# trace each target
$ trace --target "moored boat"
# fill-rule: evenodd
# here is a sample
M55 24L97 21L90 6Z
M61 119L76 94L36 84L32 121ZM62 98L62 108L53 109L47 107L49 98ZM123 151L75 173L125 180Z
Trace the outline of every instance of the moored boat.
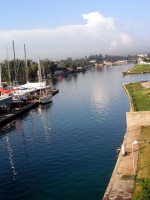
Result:
M44 104L52 102L52 95L50 94L46 95L45 95L39 98L39 103Z

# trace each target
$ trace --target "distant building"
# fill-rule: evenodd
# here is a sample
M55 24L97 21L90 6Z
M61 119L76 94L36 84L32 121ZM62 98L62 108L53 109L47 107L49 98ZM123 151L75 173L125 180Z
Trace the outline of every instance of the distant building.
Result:
M140 56L137 60L137 64L143 64L143 60Z
M138 57L147 57L147 54L139 54Z
M91 60L90 63L95 63L97 61L95 60Z
M137 64L150 64L149 62L147 62L143 61L143 57L139 57L137 60ZM145 53L145 55L146 55L146 54Z
M112 64L112 62L103 61L103 64L107 66L111 66Z

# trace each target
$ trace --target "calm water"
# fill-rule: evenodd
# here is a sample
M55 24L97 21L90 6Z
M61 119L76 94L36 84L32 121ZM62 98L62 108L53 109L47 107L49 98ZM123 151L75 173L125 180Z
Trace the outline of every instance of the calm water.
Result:
M51 83L52 87L59 88L59 93L53 97L53 103L38 107L31 110L11 123L3 127L0 131L0 200L10 199L33 200L101 200L104 194L117 159L116 152L116 147L120 145L123 139L126 129L126 123L125 114L129 109L129 104L128 99L122 87L121 83L137 81L143 79L150 79L147 75L137 75L133 77L127 76L123 77L121 72L132 67L133 65L126 65L91 69L87 69L86 73L82 73L64 78L60 81L56 80Z

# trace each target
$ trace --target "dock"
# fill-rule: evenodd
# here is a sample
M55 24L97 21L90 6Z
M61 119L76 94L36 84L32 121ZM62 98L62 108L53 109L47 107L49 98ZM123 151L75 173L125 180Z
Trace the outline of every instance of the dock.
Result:
M16 106L18 105L12 107L8 110L2 107L1 107L0 112L0 127L1 127L6 124L10 122L17 117L28 111L34 107L38 105L39 105L39 101L36 99L31 99L33 100L28 100L24 103L20 104L20 106ZM0 97L0 106L4 106L7 104L11 104L12 102L12 97ZM59 90L57 89L51 89L51 92L53 96L59 92Z
M10 110L11 111L1 111L0 114L0 127L10 122L15 118L19 116L25 112L29 110L35 106L36 106L40 103L37 101L30 101L24 104L24 105L19 108L15 108Z

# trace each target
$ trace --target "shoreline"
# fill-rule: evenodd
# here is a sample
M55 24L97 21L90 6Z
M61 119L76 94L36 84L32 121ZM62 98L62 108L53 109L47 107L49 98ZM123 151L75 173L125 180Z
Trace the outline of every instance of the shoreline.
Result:
M123 76L128 75L141 74L150 73L150 71L143 71L139 72L122 72L123 74Z
M117 161L116 159L116 164L113 171L109 182L103 197L103 200L111 200L118 199L126 200L130 200L132 196L134 188L136 173L138 162L139 144L134 145L134 157L135 161L134 165L135 169L135 173L134 174L133 165L132 144L135 140L139 140L140 139L141 131L141 124L135 123L134 123L136 120L136 116L132 115L132 117L130 114L134 113L136 114L133 109L133 104L132 104L130 96L125 86L127 84L122 84L123 88L127 95L129 99L130 105L130 112L126 112L126 122L127 126L125 135L122 143L125 147L125 157L124 154L123 156L121 150L120 152Z
M141 127L129 127L131 128L127 128L125 136L122 145L123 143L125 147L125 151L126 153L124 157L121 152L120 150L120 152L115 166L111 177L104 195L103 198L103 200L112 200L116 199L121 200L130 200L132 196L134 188L135 180L136 173L135 174L133 168L132 149L132 142L139 139L140 137L141 131ZM134 146L135 170L136 172L138 162L138 156L139 144L138 144Z

